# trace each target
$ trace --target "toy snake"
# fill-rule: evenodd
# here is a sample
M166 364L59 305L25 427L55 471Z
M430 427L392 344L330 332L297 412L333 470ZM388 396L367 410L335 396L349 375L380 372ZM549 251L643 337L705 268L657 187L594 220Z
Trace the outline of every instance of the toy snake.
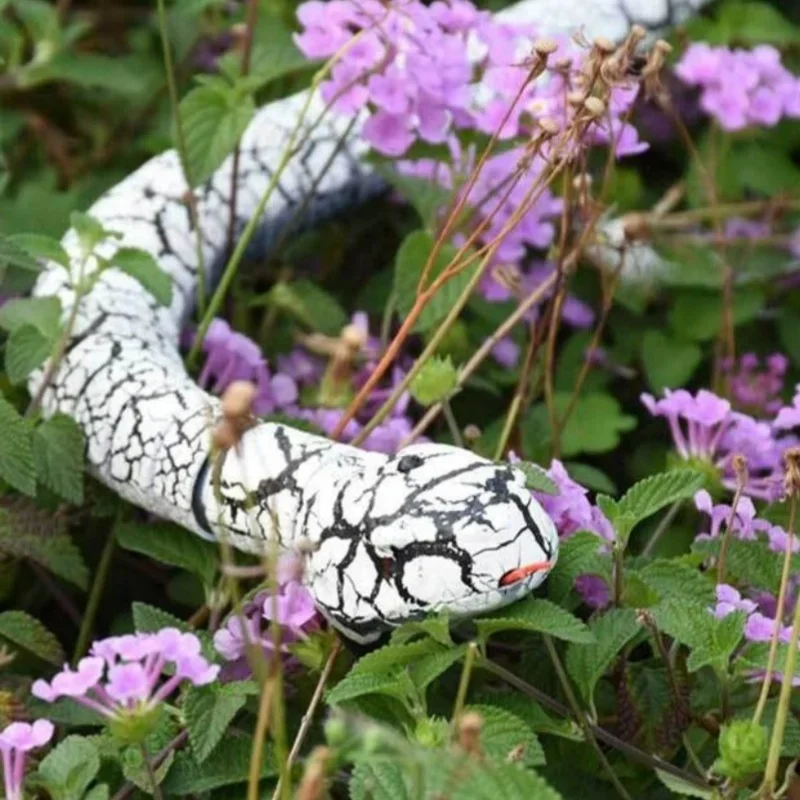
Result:
M274 423L260 423L243 434L239 447L226 454L216 494L210 468L210 428L220 416L219 401L199 388L187 373L178 349L179 335L192 309L199 274L194 221L185 201L186 185L177 153L172 150L152 159L100 198L88 212L102 225L121 234L119 241L100 244L99 255L112 260L117 247L133 247L150 252L173 281L173 303L163 308L138 281L117 269L105 269L79 304L69 348L43 396L44 414L67 413L77 420L86 435L88 467L104 483L128 501L210 539L224 537L240 550L259 552L276 539L282 549L292 549L302 537L314 545L306 556L304 580L322 613L352 640L369 641L390 627L440 609L457 616L489 611L518 599L540 584L557 558L558 538L554 525L526 487L524 476L510 465L494 463L459 448L434 444L412 444L391 457L364 451ZM297 148L265 210L252 252L263 255L301 202L304 227L360 202L383 188L363 159L368 147L342 120L328 115ZM503 12L504 21L532 23L552 31L582 28L586 34L622 39L635 21L653 29L686 17L705 0L527 0ZM241 140L236 199L236 231L240 231L255 212L308 95L303 92L268 105L257 114ZM218 264L224 255L230 210L231 157L195 194L205 264ZM75 229L62 239L71 268L50 262L39 279L33 294L59 297L66 316L74 308L76 283L98 267L94 256L86 257ZM325 106L319 97L311 97L308 118L315 119ZM41 370L32 377L29 388L36 393L44 376Z

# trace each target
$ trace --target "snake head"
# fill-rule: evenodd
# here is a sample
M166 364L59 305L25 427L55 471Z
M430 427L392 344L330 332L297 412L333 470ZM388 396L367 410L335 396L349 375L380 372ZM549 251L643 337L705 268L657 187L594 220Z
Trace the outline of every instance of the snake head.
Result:
M307 563L306 583L324 614L349 637L366 643L390 628L434 612L447 611L453 617L468 616L493 610L520 598L541 584L557 559L558 539L554 524L526 487L523 474L510 465L494 463L460 448L435 444L418 444L405 448L390 459L365 452L360 459L350 447L340 463L334 454L317 473L306 495L305 533L317 546Z

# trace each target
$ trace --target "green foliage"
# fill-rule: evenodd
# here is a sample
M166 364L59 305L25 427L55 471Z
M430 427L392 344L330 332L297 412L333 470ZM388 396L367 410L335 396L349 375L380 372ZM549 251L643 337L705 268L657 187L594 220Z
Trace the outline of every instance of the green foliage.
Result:
M47 790L53 800L79 800L84 797L90 785L100 771L100 757L96 746L90 739L78 736L70 736L65 739L50 753L41 762L35 777Z
M548 579L547 585L549 598L556 603L562 603L571 591L575 580L580 574L605 574L610 568L610 559L599 552L603 542L597 534L586 531L578 531L560 543L558 560Z
M24 611L7 611L0 613L0 637L48 662L60 666L64 661L64 652L56 636L37 619Z
M278 281L267 294L253 300L252 305L265 305L286 312L310 328L330 336L338 336L348 320L346 313L335 298L316 284L306 280L298 280L290 283Z
M431 406L448 398L457 386L457 372L449 356L443 358L435 356L427 360L413 380L409 388L412 397L422 406Z
M762 771L766 763L769 745L769 735L766 727L747 720L736 720L722 727L719 739L719 756L712 768L718 773L737 781Z
M172 303L172 280L160 267L152 255L142 250L131 248L121 248L114 255L112 261L114 267L137 280L161 305L168 306Z
M524 720L505 709L489 705L472 705L464 709L480 715L482 721L481 732L481 743L486 756L500 764L511 758L528 766L542 766L545 762L545 754L537 738Z
M594 637L590 629L580 620L564 609L547 600L527 598L513 605L478 619L477 624L479 634L483 640L495 633L502 631L523 631L544 633L566 641L586 644L594 642Z
M558 494L558 489L554 481L549 477L544 469L538 465L531 462L522 461L515 464L514 467L524 473L526 481L526 487L532 491L541 492L548 494Z
M659 392L666 388L675 388L684 385L691 377L702 360L702 351L698 345L672 337L658 330L650 329L644 335L642 341L642 359L648 384L652 391Z
M452 264L457 254L456 248L447 243L440 247L429 271L425 276L425 281L421 284L425 267L434 248L436 238L426 230L416 230L406 236L397 253L395 263L394 290L397 300L397 310L401 317L407 316L417 300L418 293L428 290L434 281L447 269L452 269ZM475 270L474 264L464 269L460 269L442 284L428 301L420 314L414 327L415 332L425 332L431 330L443 320L469 282Z
M52 351L52 342L32 325L25 324L15 329L6 341L5 360L6 372L11 383L16 385L23 383L34 370L42 365Z
M62 414L58 414L45 421L33 431L32 442L38 480L66 501L77 505L83 503L84 491L83 483L85 442L82 430L72 418Z
M755 586L777 595L780 583L783 555L770 549L769 544L764 540L744 541L733 536L729 538L726 559L726 571L727 581ZM722 542L720 538L694 541L692 550L707 556L717 556ZM800 559L795 554L793 561L795 570L800 568Z
M186 154L188 174L194 186L203 184L233 150L255 114L255 104L252 96L241 83L232 85L226 81L218 78L205 78L202 85L189 92L180 103L179 113L181 117L186 143Z
M202 764L212 753L222 740L229 726L246 701L247 694L237 682L223 685L211 685L191 688L187 691L184 708L194 759L198 765Z
M0 479L24 494L34 496L36 488L36 468L33 450L31 431L19 413L4 397L0 396L0 429L4 434L0 438Z
M168 523L144 524L133 522L126 522L116 526L115 533L118 544L125 549L145 555L159 562L184 569L194 574L208 587L213 585L219 562L219 552L216 546L177 526Z

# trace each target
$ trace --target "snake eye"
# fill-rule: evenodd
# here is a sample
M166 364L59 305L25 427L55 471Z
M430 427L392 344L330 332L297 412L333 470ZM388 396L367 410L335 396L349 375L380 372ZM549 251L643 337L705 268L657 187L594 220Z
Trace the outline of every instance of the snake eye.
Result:
M407 473L415 468L423 465L424 461L419 455L405 455L398 461L397 470L402 473Z

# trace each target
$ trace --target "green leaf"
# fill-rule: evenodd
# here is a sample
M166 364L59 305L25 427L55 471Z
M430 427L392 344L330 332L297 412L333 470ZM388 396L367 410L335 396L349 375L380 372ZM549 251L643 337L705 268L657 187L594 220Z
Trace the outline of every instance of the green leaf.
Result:
M690 469L680 468L648 477L632 486L620 500L616 502L604 496L602 508L622 538L626 538L637 524L666 506L691 496L702 487L704 480L702 473Z
M481 730L481 744L486 755L499 763L504 763L512 753L516 756L520 747L522 751L521 758L515 759L528 766L543 766L546 760L544 752L537 738L525 721L508 710L490 705L470 705L467 710L479 714L483 722Z
M46 786L53 800L75 800L82 797L100 770L100 759L96 745L88 738L77 736L69 736L44 758L37 771L37 776Z
M584 740L584 735L577 722L558 718L552 717L537 703L528 697L515 692L500 693L496 691L489 691L478 694L474 702L505 709L524 721L533 732L557 736L579 742Z
M33 233L22 233L9 236L8 240L36 258L57 263L63 266L69 266L69 258L63 247L57 239L45 235ZM0 262L2 259L2 244L4 240L0 236ZM40 271L40 266L36 263L35 271Z
M418 621L410 621L393 630L391 637L391 644L403 644L419 635L428 636L437 642L448 647L452 646L453 642L450 633L450 618L446 611L439 614L430 616Z
M269 14L260 20L254 32L253 41L254 43L249 74L253 81L260 87L276 79L309 67L309 61L294 44L292 32L275 14ZM230 54L234 62L237 74L241 63L241 57L237 51Z
M350 674L363 673L384 673L395 670L399 667L412 663L421 656L442 651L442 646L431 638L425 638L402 644L389 644L362 656L354 665Z
M43 364L52 351L53 342L42 334L39 329L32 325L26 324L15 329L6 341L5 360L6 371L11 384L18 385L23 383L34 370Z
M701 573L698 569L676 560L662 559L656 559L644 567L634 572L645 584L656 592L660 600L664 600L670 597L677 597L686 598L694 602L710 606L714 603L715 595L714 582L705 574Z
M36 490L36 470L34 460L31 430L17 411L5 398L0 395L0 444L0 479L24 494L34 497Z
M603 541L596 533L585 531L578 531L562 541L559 546L559 555L556 564L548 578L547 585L549 598L559 604L564 602L572 589L576 578L581 574L606 574L610 568L609 556L599 553ZM598 573L598 567L602 570Z
M581 643L590 643L594 641L594 635L583 622L564 609L547 600L528 597L490 616L485 616L476 620L479 636L484 639L497 631L513 630L545 633L563 640Z
M108 784L97 784L84 795L83 800L108 800L110 795Z
M780 46L800 43L800 29L781 14L775 6L756 0L740 0L722 4L715 19L701 17L691 20L687 25L690 41L705 41L715 45L725 45L736 44L752 46L768 43Z
M189 174L194 186L204 183L234 149L256 112L252 95L240 92L218 80L191 90L180 103L179 112L182 118L185 136Z
M131 248L121 248L116 252L111 261L114 267L135 279L163 306L169 306L172 301L173 292L171 279L167 273L163 271L151 254L143 250Z
M49 297L21 298L11 300L0 307L0 327L11 333L22 326L30 325L36 328L50 341L54 341L60 330L62 310L60 300L56 297Z
M186 716L187 726L195 760L198 764L202 764L219 744L236 715L246 702L247 696L236 683L222 685L216 684L191 688L187 691L183 708Z
M687 661L687 670L694 672L705 666L711 666L720 674L727 672L729 661L742 639L747 615L743 612L734 612L719 620L714 619L714 624L711 629L710 640L707 644L694 648Z
M450 191L432 181L401 174L386 164L376 164L376 172L395 188L414 209L418 214L425 227L431 230L435 229L435 223L439 215L447 206L451 197Z
M116 531L117 541L121 547L147 556L159 562L184 569L196 575L207 586L213 586L219 562L219 554L216 546L177 526L169 523L143 524L132 522L126 522L117 526Z
M702 800L713 800L719 796L715 790L711 789L705 789L682 779L672 774L659 769L655 769L656 774L663 785L673 793L673 795L678 795L699 798Z
M124 778L132 783L138 788L149 795L152 794L153 779L145 761L144 755L139 747L132 746L124 748L118 759L122 767ZM174 762L175 754L172 750L158 767L152 770L156 785L160 787Z
M592 704L595 686L611 665L623 647L629 643L641 628L636 611L632 609L611 609L601 616L593 618L588 625L595 638L595 643L587 645L570 644L567 649L566 658L567 670L577 685L583 697L588 703Z
M432 234L424 230L417 230L407 235L397 252L395 264L394 289L397 299L397 310L401 317L405 317L414 305L417 297L417 290L425 266L436 241ZM475 269L474 265L460 271L444 283L429 300L420 315L413 329L416 333L430 331L443 320L471 279ZM423 290L428 289L435 279L440 276L456 256L457 251L452 245L446 244L441 247L427 276Z
M210 791L219 787L246 782L248 778L252 745L252 736L225 737L201 766L195 760L190 752L183 751L178 753L173 764L162 785L165 794L185 797ZM265 749L259 775L262 779L276 774L277 770L274 754L268 745Z
M408 676L397 669L394 673L377 674L373 672L351 672L335 686L327 692L326 701L328 705L335 705L367 695L374 694L386 695L400 699L406 696L409 684Z
M156 70L149 68L149 62L141 58L125 57L118 54L112 57L96 53L61 52L43 68L35 72L35 81L39 84L56 80L65 82L87 89L104 90L126 95L138 95L147 90Z
M84 495L83 486L85 441L82 430L72 418L62 414L56 414L36 428L33 433L33 449L36 466L37 478L58 495L72 504L78 505L82 504Z
M761 589L777 594L781 580L783 553L774 552L764 539L742 540L731 536L728 543L728 549L726 557L726 571L728 581ZM721 538L695 540L692 545L692 551L717 557L722 540ZM793 571L800 570L800 558L796 554L793 558Z
M15 241L13 237L4 236L0 236L0 274L6 266L13 266L31 272L37 273L41 271L41 266L21 242Z
M306 280L298 280L290 283L278 281L269 292L254 299L251 304L255 306L266 305L285 311L310 328L330 336L338 336L348 321L347 314L335 298L316 284Z
M722 327L723 306L721 292L695 290L690 292L683 292L678 294L669 315L670 325L681 338L707 342L717 336ZM756 287L747 287L746 291L742 290L735 292L732 303L733 324L738 325L754 320L762 310L766 301L765 293Z
M38 619L23 611L14 610L0 613L0 636L18 646L34 654L44 660L59 666L63 664L65 659L63 650L56 636L47 629Z
M406 800L410 797L406 783L406 772L399 763L382 760L360 760L356 763L352 773L349 785L349 792L351 800Z
M463 644L458 646L421 656L410 665L410 677L415 686L420 690L424 690L435 680L465 656L467 645Z
M526 482L526 486L529 490L554 495L560 494L558 488L554 481L548 476L546 470L538 464L526 461L514 463L513 468L520 470L525 476Z
M119 238L119 234L106 229L97 219L85 213L77 211L73 211L70 216L70 222L71 226L75 231L80 242L83 256L87 257L92 254L99 244L111 238Z
M682 387L691 377L702 360L702 351L698 345L668 336L660 330L650 329L645 332L642 341L642 359L648 384L651 390L659 392L666 388Z
M532 771L520 769L518 765L511 764L478 766L470 760L458 774L462 779L456 782L450 795L451 800L525 800L562 800L561 795L546 783L544 779Z
M427 407L446 400L457 387L458 375L450 357L440 357L435 355L425 362L411 382L409 389L412 398L421 405Z

